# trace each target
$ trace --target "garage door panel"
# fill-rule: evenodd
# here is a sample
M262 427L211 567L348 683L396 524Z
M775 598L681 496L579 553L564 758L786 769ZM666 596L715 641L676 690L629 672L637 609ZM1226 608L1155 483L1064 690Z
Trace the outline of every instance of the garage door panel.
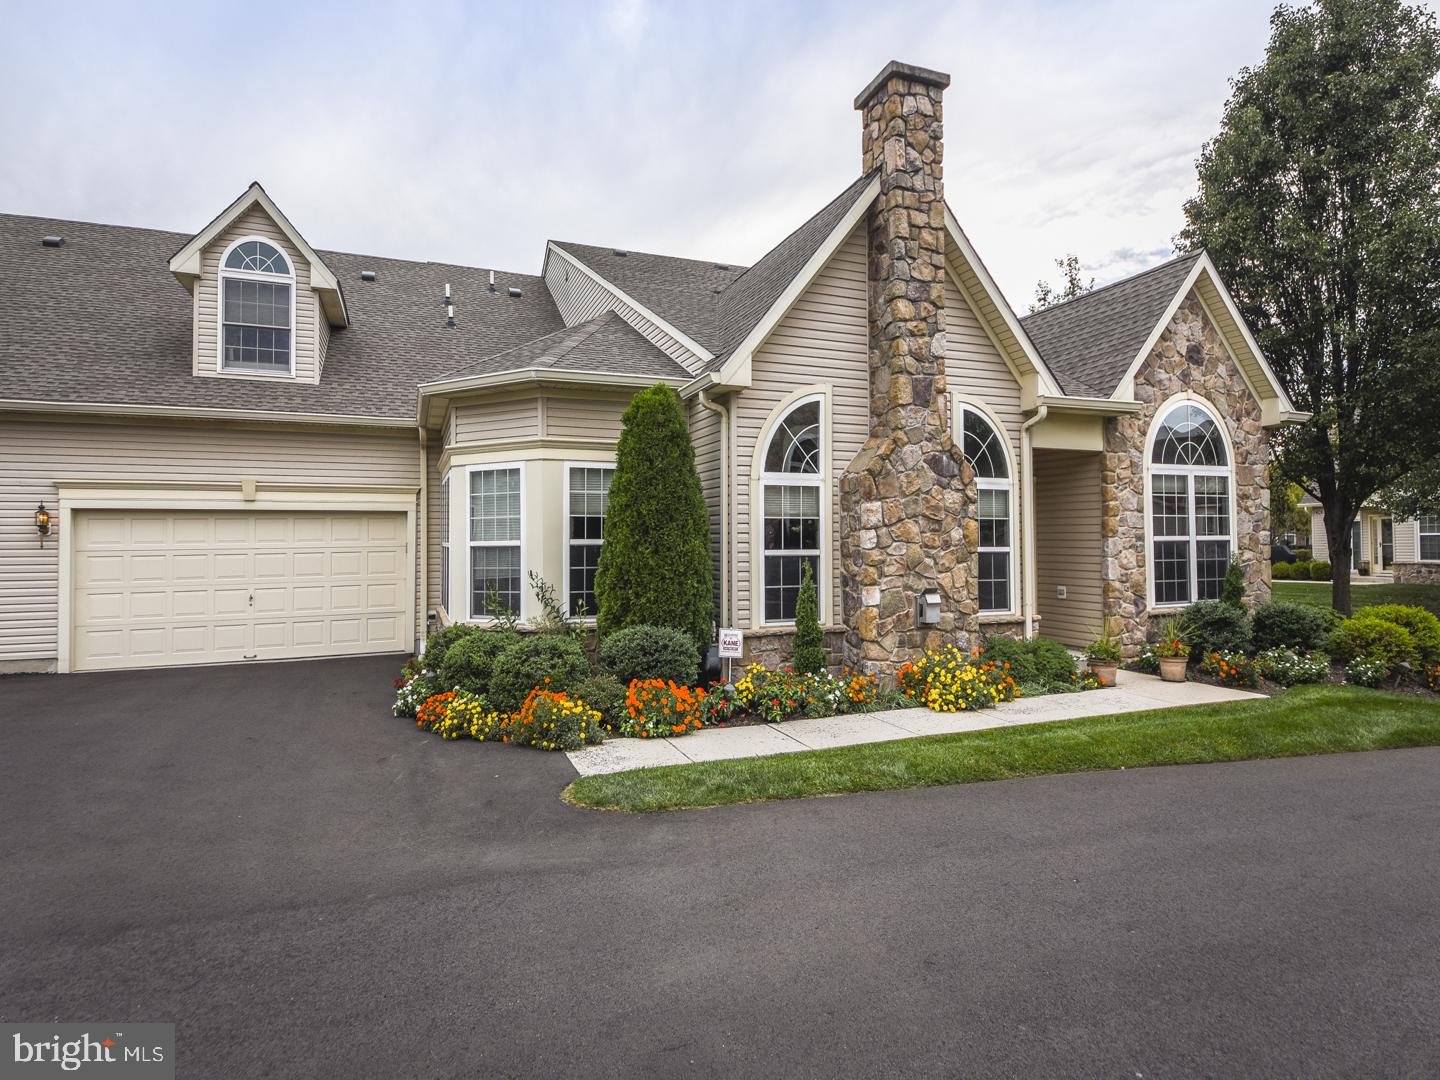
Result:
M72 666L75 670L312 657L405 649L410 645L410 557L403 514L256 513L76 511L72 555Z

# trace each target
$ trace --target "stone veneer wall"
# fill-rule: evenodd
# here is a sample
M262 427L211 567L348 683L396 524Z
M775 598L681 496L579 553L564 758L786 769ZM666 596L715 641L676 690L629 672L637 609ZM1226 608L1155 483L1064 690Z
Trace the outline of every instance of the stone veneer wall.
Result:
M794 627L767 627L760 629L749 629L744 632L744 659L735 662L737 674L741 665L759 662L772 670L782 669L793 666L794 660ZM844 641L846 632L844 627L826 626L822 630L828 665L833 672L838 672L844 665Z
M1149 613L1144 458L1147 436L1156 413L1180 392L1190 391L1206 399L1225 421L1235 452L1234 473L1235 553L1245 571L1249 603L1267 600L1270 594L1270 524L1268 479L1269 437L1261 423L1261 410L1228 354L1218 332L1193 294L1185 299L1136 376L1135 396L1144 406L1138 413L1107 420L1102 468L1102 511L1104 610L1129 655L1147 640L1153 616Z
M862 113L864 170L879 169L881 190L868 216L870 436L840 480L841 583L847 665L890 679L904 662L950 639L966 646L976 625L978 561L973 470L951 438L946 410L945 355L945 237L943 193L942 94L949 76L892 62L855 101ZM932 587L941 593L941 620L935 627L918 625L915 610L917 595Z
M1440 564L1434 563L1404 562L1395 562L1389 568L1393 574L1393 581L1398 584L1423 584L1440 585Z

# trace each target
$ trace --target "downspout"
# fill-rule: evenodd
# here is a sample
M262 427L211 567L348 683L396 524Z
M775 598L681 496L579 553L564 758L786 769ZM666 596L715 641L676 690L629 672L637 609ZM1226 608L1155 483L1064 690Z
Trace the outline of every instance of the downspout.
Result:
M1047 418L1048 406L1042 403L1038 407L1036 414L1022 424L1021 432L1023 481L1023 520L1022 539L1024 583L1022 593L1023 636L1027 641L1034 636L1034 617L1038 596L1036 584L1037 570L1035 552L1035 521L1033 462L1033 446L1030 429Z
M720 416L719 445L720 497L721 591L721 626L731 625L730 596L730 536L729 519L730 515L729 494L729 414L726 408L710 400L707 391L701 390L698 395L698 401L702 407Z
M425 642L428 638L429 621L428 597L428 472L427 431L422 425L419 430L420 487L419 492L418 526L419 594L421 599L420 614L424 628L417 653L423 653Z

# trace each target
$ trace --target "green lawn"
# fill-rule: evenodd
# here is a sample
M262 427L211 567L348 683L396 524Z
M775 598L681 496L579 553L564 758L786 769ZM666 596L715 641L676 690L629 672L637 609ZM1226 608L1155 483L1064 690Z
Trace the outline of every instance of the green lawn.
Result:
M578 778L562 796L575 805L604 809L651 811L1017 778L1050 774L1174 764L1220 762L1364 750L1440 745L1440 707L1435 700L1350 687L1309 686L1273 698L987 730L764 757L649 769Z
M1384 604L1396 604L1421 606L1440 616L1440 585L1425 585L1380 584L1376 585L1351 585L1352 608L1357 611L1363 607ZM1272 583L1273 599L1299 603L1314 607L1327 608L1331 607L1331 585L1326 582L1276 581Z

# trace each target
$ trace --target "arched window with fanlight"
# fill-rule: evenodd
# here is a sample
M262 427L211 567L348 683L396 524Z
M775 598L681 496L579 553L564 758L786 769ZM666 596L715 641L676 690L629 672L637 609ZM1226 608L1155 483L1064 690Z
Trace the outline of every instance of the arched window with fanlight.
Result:
M822 426L822 400L818 397L798 401L773 427L761 457L762 571L763 618L766 623L793 622L805 564L810 566L816 582L822 622L827 591L821 577L822 526L825 501Z
M261 238L245 238L231 245L222 256L220 276L221 314L220 368L224 371L287 375L293 372L292 350L294 305L293 296L294 275L289 261L273 244Z
M975 470L978 502L979 558L978 598L981 613L1005 613L1014 610L1014 490L1009 447L1002 433L986 415L972 406L961 403L958 410L962 450Z
M1230 453L1219 418L1206 406L1193 399L1184 399L1161 410L1151 431L1147 462L1152 553L1151 579L1154 605L1177 605L1220 597L1227 567L1234 548L1232 504L1233 480Z

